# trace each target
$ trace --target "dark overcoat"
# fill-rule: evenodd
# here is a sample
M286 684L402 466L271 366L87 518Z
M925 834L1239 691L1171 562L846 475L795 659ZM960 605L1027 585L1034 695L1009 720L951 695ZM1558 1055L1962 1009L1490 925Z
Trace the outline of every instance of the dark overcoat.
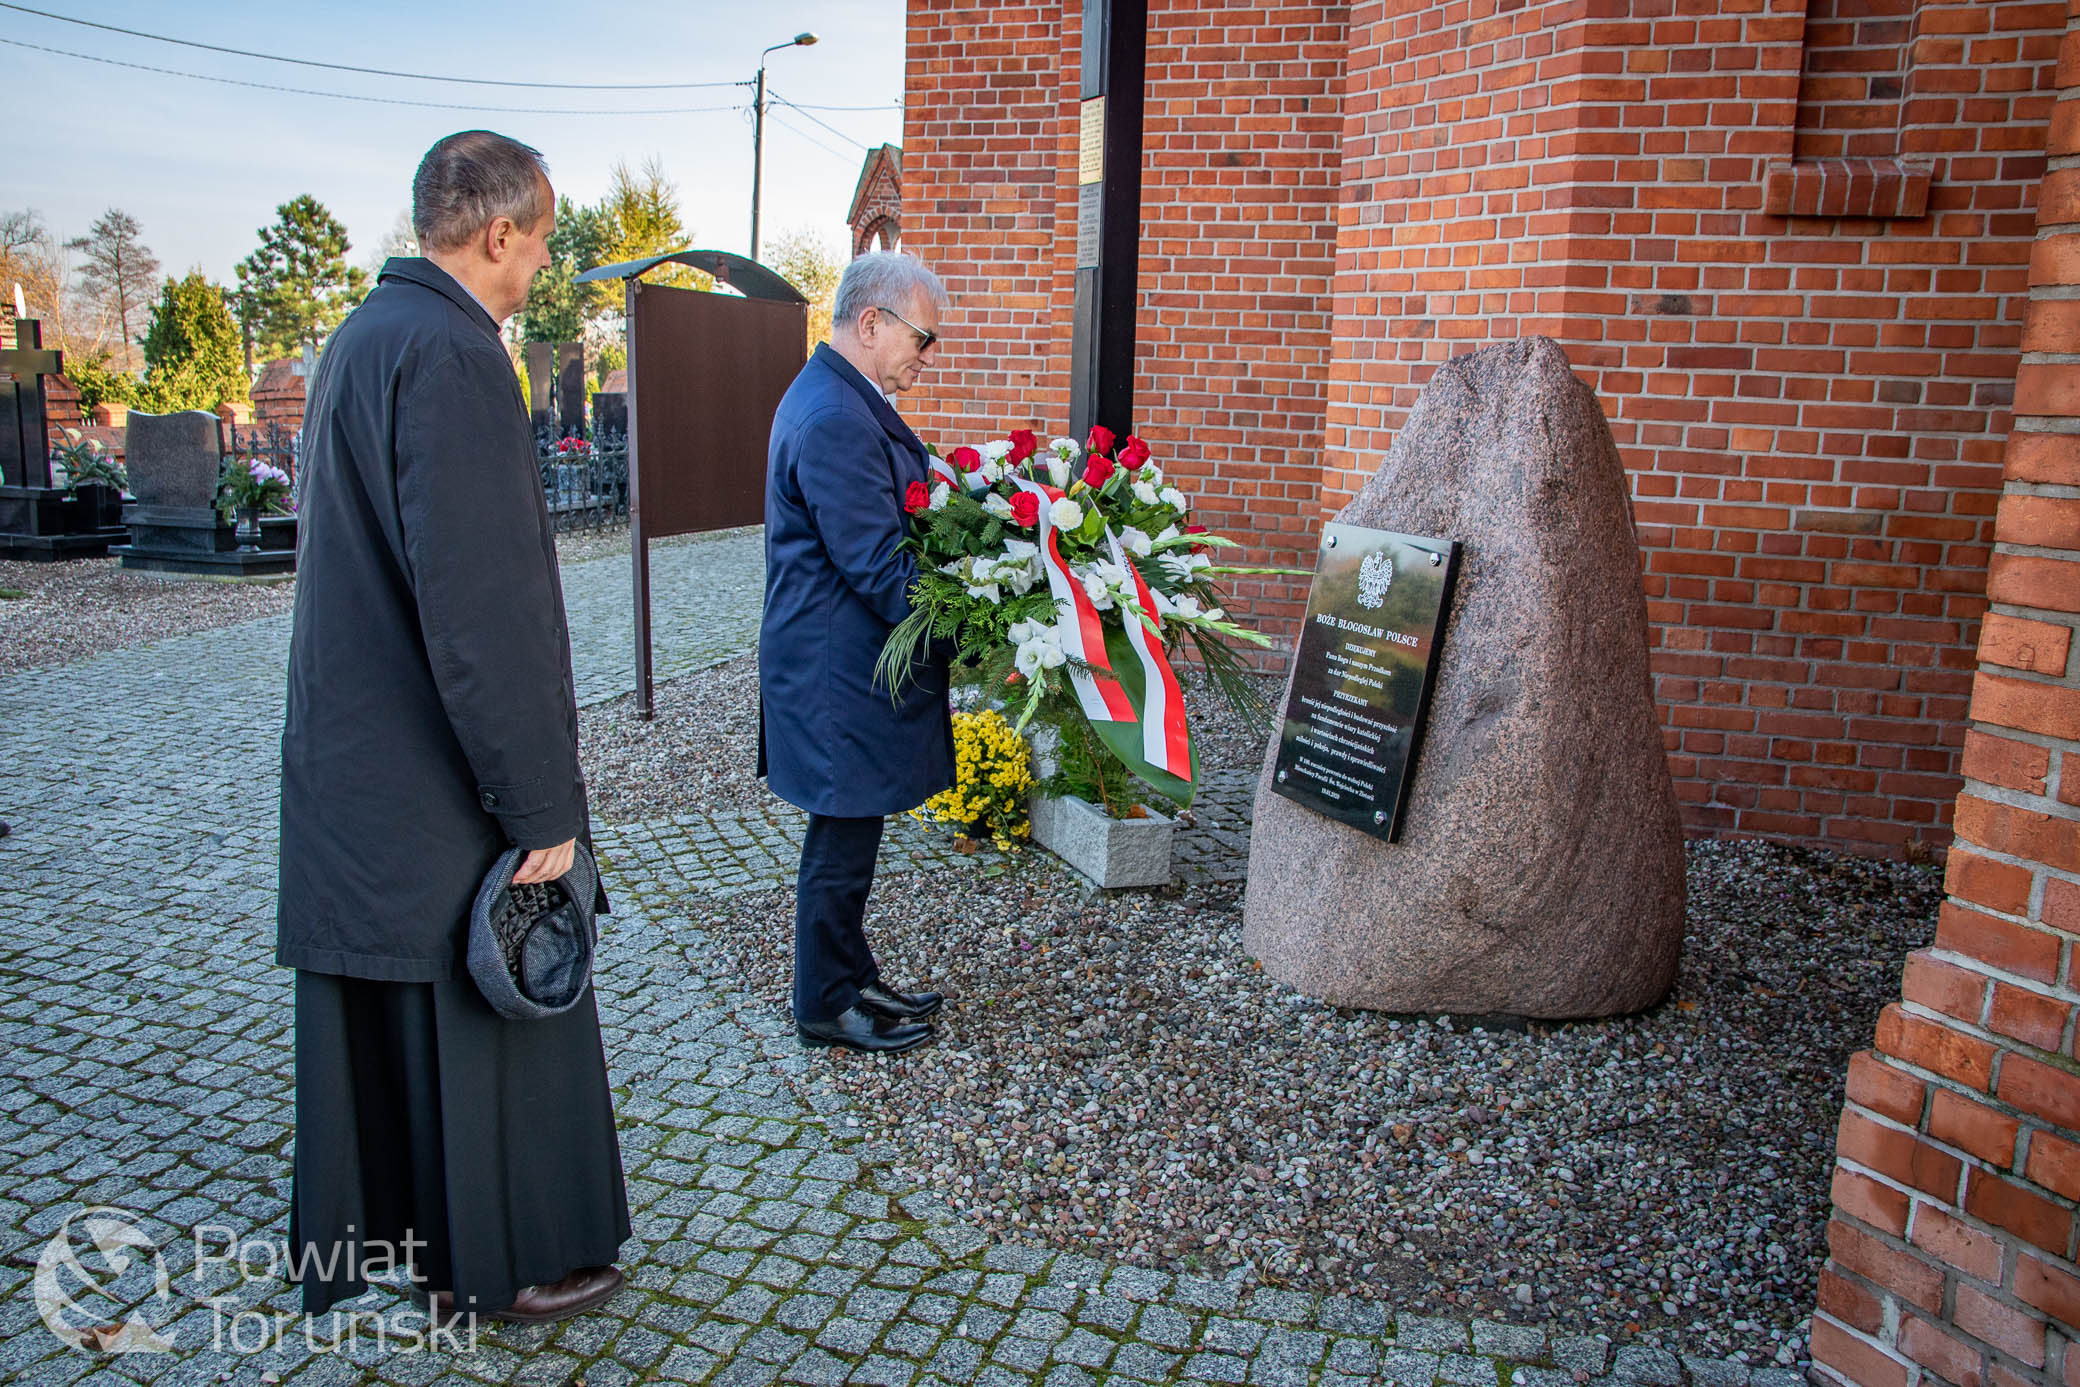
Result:
M766 586L759 659L763 729L762 769L774 794L810 812L839 817L873 817L912 809L954 781L946 651L929 648L895 699L872 672L892 628L907 615L916 561L897 547L909 525L903 502L910 486L928 476L925 447L873 384L828 345L820 345L784 396L771 428L765 508Z
M524 402L493 318L457 281L426 259L391 258L374 289L331 338L309 390L300 483L297 584L283 743L277 962L301 969L384 981L443 981L462 974L469 909L484 873L507 847L546 848L587 834L587 801L578 763L576 705L556 551Z

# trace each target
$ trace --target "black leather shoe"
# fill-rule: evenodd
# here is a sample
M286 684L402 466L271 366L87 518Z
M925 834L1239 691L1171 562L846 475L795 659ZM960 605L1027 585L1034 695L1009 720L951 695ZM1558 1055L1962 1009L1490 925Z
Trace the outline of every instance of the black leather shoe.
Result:
M861 1005L855 1005L828 1021L811 1023L797 1022L798 1039L806 1047L836 1046L863 1053L897 1053L916 1047L932 1038L934 1030L927 1024L894 1020L873 1013Z
M922 1020L933 1015L942 1007L943 994L932 991L909 993L892 992L878 982L859 988L858 1004L863 1007L884 1017L896 1020Z

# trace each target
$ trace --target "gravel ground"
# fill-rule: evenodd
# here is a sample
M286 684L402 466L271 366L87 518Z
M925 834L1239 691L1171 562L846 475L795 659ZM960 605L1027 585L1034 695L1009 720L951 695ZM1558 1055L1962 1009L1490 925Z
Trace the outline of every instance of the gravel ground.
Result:
M1868 1044L1879 1009L1897 996L1900 959L1933 936L1941 870L1746 841L1690 845L1690 918L1678 990L1653 1012L1615 1021L1561 1025L1426 1020L1328 1008L1267 979L1241 951L1238 887L1097 894L1043 853L1020 853L1008 875L906 878L901 896L876 895L868 928L897 985L938 985L951 997L937 1045L892 1062L835 1057L834 1074L874 1132L910 1154L907 1173L943 1194L980 1227L1166 1269L1222 1273L1246 1263L1268 1283L1379 1297L1420 1313L1535 1320L1710 1353L1776 1342L1780 1362L1800 1361L1825 1242L1833 1137L1848 1054ZM590 711L583 737L603 817L757 804L750 772L755 664L747 657L660 689L660 720L632 730L615 704ZM756 1005L785 1014L792 892L772 890L686 905L724 947ZM1201 730L1205 765L1254 765L1264 742L1222 716Z
M293 579L249 584L172 579L122 571L116 559L77 559L51 563L0 560L0 674L76 661L101 652L174 635L233 624L286 611L293 605Z
M1748 842L1691 845L1691 922L1677 993L1652 1013L1604 1023L1516 1026L1401 1018L1324 1007L1271 981L1241 952L1239 888L1098 895L1038 853L1004 877L906 878L900 899L876 898L868 929L896 984L940 986L951 996L938 1044L892 1063L838 1059L835 1076L876 1134L911 1154L906 1166L981 1227L1166 1269L1222 1272L1247 1262L1269 1283L1387 1298L1418 1312L1552 1322L1716 1354L1773 1337L1785 1363L1799 1359L1824 1251L1832 1141L1848 1054L1868 1044L1879 1008L1897 997L1899 959L1931 936L1941 889L1937 870ZM785 1007L790 891L687 904L728 951L760 1006Z
M290 610L294 599L294 576L265 582L243 583L157 577L124 571L113 558L43 563L0 560L0 674L73 662L106 651L190 632L229 625ZM615 530L558 535L558 555L565 564L630 553L629 532L625 526ZM653 550L702 537L690 536L653 542Z

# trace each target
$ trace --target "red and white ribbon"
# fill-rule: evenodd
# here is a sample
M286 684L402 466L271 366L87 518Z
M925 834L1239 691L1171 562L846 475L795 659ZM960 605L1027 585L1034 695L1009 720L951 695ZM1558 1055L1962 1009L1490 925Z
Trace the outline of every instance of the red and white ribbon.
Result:
M1138 619L1133 612L1122 612L1125 634L1138 656L1144 673L1143 757L1148 763L1188 782L1192 779L1191 755L1182 694L1173 672L1163 654L1160 623L1151 591L1118 539L1107 526L1106 534L1114 560L1131 576L1142 615Z
M1090 596L1072 573L1060 550L1050 512L1053 501L1048 488L1024 478L1012 476L1013 485L1034 497L1038 506L1037 526L1043 563L1058 610L1056 626L1063 651L1080 664L1071 664L1067 673L1086 717L1093 722L1133 723L1138 720L1130 700L1112 672L1105 646L1102 622Z
M936 454L927 453L928 466L931 473L957 491L967 489L967 479L950 464Z

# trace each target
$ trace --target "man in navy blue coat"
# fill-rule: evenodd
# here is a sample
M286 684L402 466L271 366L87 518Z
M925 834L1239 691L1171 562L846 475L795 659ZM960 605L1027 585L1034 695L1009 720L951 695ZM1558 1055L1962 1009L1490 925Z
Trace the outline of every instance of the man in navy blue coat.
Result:
M945 654L922 657L898 692L875 680L874 666L890 630L908 614L916 561L897 547L909 525L905 505L912 484L927 485L927 451L886 398L911 388L933 358L946 295L936 276L913 256L878 252L851 261L836 292L831 343L819 346L782 400L771 431L765 511L767 582L760 641L762 769L773 792L810 815L798 873L793 1001L798 1035L805 1045L897 1052L930 1040L940 994L896 992L885 986L862 925L885 815L913 809L955 779Z

